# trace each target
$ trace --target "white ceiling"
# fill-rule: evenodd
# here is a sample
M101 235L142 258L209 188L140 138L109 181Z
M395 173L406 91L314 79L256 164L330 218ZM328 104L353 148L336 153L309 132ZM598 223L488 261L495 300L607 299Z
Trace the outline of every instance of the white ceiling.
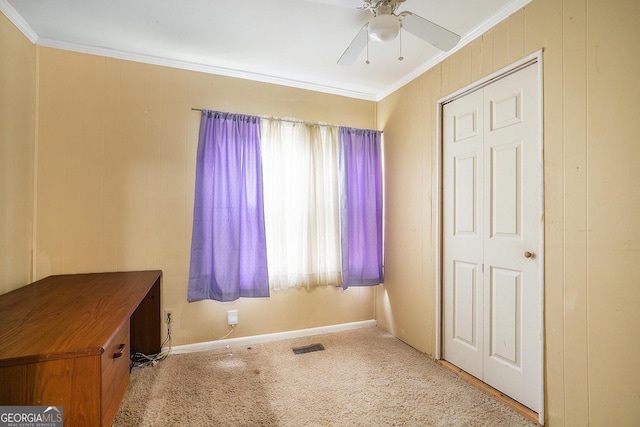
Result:
M358 31L372 16L370 11L355 9L360 0L73 0L0 0L0 10L33 42L39 45L274 83L365 99L378 100L410 81L509 15L527 4L530 0L407 0L397 11L408 10L463 36L458 46L448 53L444 53L409 33L402 32L402 61L398 61L399 39L387 43L369 42L369 65L365 63L366 51L349 67L338 66L336 62Z

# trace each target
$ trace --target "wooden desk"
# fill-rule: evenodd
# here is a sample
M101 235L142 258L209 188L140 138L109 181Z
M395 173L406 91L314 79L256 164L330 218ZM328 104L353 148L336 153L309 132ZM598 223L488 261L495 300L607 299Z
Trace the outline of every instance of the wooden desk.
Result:
M0 406L21 405L48 406L63 406L65 426L110 426L129 385L130 350L151 354L160 352L160 295L161 271L143 271L51 276L0 296Z

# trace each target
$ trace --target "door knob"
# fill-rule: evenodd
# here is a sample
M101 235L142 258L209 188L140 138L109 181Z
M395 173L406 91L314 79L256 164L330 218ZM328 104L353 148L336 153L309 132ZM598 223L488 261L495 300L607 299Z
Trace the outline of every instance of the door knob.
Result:
M524 257L527 258L531 258L533 257L533 253L532 253L528 251L527 250L524 254Z

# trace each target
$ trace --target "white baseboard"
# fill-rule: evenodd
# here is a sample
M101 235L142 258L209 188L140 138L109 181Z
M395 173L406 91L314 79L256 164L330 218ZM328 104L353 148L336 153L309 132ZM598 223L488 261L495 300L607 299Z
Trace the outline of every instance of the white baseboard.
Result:
M326 326L298 330L275 333L228 339L176 346L172 347L171 354L177 354L197 352L221 349L229 347L238 347L270 342L288 339L332 333L349 330L372 327L377 325L376 320L369 320L365 321L355 322Z

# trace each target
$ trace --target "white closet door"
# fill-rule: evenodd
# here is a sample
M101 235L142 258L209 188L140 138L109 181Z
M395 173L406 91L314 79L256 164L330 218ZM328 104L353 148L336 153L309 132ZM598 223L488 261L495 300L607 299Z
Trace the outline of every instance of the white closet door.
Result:
M445 359L477 377L482 379L484 346L483 333L484 305L483 266L484 189L482 169L484 164L483 135L483 91L476 91L458 100L445 105L443 119L443 182L445 186L443 193L443 219L444 249L443 259L444 301L444 353Z
M529 66L444 106L443 127L443 313L444 327L443 334L444 358L535 411L540 410L540 349L541 283L538 251L541 229L541 197L539 145L539 105L536 67ZM464 125L474 114L478 125L467 125L469 137L465 138Z

